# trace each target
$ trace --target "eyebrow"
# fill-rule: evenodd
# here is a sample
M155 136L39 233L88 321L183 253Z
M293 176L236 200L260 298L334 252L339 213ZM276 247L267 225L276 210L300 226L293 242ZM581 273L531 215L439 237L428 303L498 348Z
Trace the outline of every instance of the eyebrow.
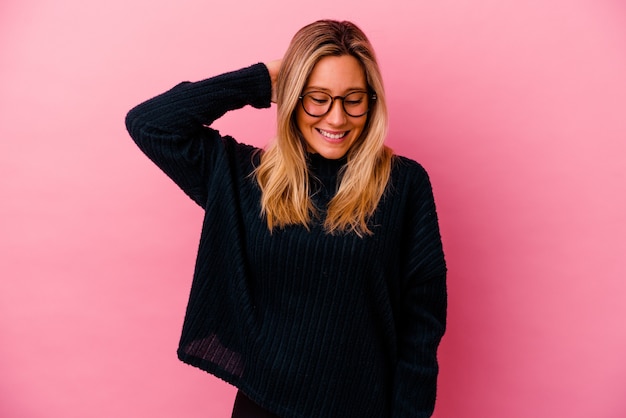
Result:
M318 86L305 86L304 91L321 91L330 93L331 91L330 89ZM367 87L350 87L343 92L345 93L357 91L367 91Z

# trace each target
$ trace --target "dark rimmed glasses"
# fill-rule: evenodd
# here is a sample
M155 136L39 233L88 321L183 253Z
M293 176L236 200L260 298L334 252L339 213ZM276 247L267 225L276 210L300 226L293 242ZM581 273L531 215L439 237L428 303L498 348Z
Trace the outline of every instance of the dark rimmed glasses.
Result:
M325 115L331 110L335 100L341 100L343 109L346 114L352 117L360 117L365 115L370 110L370 102L377 99L377 95L366 91L354 91L344 96L332 96L327 93L319 91L310 91L298 97L305 112L312 117L321 117Z

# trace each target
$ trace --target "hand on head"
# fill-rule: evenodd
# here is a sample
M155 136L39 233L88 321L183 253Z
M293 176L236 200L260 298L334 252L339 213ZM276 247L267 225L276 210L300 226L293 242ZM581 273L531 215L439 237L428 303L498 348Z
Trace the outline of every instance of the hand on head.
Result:
M276 103L276 90L275 88L278 75L282 61L283 60L279 59L275 60L265 63L268 70L271 80L272 86L272 90L271 101Z

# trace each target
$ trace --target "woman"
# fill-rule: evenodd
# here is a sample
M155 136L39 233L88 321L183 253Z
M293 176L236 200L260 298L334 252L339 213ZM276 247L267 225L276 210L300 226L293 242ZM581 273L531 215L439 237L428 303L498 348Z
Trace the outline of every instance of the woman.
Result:
M185 82L129 111L126 127L140 148L198 204L206 210L190 298L178 351L181 360L224 379L239 388L232 417L429 417L433 413L438 370L436 351L445 328L446 307L445 266L433 197L427 174L417 162L394 155L383 143L386 135L387 115L382 80L372 47L363 32L352 23L322 20L303 27L295 36L282 60L253 66L194 83ZM258 108L270 107L271 101L277 102L277 138L264 150L247 146L210 128L211 123L226 112L248 105Z

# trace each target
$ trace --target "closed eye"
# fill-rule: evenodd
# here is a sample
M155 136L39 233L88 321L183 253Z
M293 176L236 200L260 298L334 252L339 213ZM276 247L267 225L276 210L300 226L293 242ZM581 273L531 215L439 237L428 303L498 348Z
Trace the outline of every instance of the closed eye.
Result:
M361 99L357 100L347 100L343 102L347 105L355 106L353 105L356 105L360 104L364 101Z
M310 98L314 103L319 104L325 104L329 102L329 99L327 98L315 97L311 96Z

